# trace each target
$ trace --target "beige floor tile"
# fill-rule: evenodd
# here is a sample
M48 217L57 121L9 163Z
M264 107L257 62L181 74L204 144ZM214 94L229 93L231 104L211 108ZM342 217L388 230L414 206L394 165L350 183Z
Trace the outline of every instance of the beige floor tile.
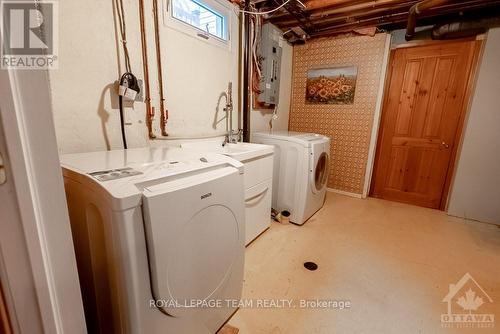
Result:
M240 329L240 334L279 333L367 333L401 334L424 333L500 333L500 227L451 217L439 211L374 199L361 200L329 193L324 207L303 226L273 224L271 228L247 248L243 298L252 300L255 307L258 299L293 299L295 306L302 299L342 299L351 301L351 309L338 310L287 308L241 308L229 323ZM442 300L448 292L449 285L456 282L468 271L492 299L493 303L486 302L478 309L478 313L494 313L498 319L496 329L450 329L441 327L440 316L448 309ZM302 266L305 261L315 261L320 268L312 273Z

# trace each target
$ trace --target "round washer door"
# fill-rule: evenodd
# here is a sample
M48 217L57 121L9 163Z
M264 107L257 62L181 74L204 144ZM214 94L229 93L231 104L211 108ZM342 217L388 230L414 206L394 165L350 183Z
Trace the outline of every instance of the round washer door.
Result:
M192 301L197 302L209 300L223 284L230 273L238 253L239 237L238 223L235 216L227 207L220 205L213 205L201 210L191 217L179 231L176 239L170 246L166 264L168 294L171 299L178 302L181 307L169 308L168 312L173 315L181 315L183 307L192 305Z
M326 186L328 180L329 172L329 158L327 152L322 152L315 164L315 167L313 171L312 189L315 194L323 190Z
M239 298L241 292L227 288L236 285L243 278L238 276L243 267L244 247L244 213L243 178L239 171L233 168L227 167L219 170L207 171L201 175L189 176L182 180L186 187L180 187L176 180L172 181L175 190L171 192L168 184L159 184L157 188L151 186L144 192L143 207L153 297L157 302L157 306L172 316L186 316L199 311L204 305L193 304L221 298Z

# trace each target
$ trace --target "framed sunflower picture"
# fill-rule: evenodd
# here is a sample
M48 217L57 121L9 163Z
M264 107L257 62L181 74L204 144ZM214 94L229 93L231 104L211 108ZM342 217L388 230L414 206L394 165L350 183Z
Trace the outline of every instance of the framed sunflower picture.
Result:
M307 74L306 97L306 103L315 104L353 104L354 100L357 76L357 66L350 66L348 67L340 67L322 68L310 69Z

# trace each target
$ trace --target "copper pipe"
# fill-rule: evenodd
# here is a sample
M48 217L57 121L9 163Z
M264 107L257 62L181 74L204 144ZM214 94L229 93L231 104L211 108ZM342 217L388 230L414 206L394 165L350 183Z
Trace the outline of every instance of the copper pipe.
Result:
M321 29L325 25L330 25L341 24L347 22L351 22L356 21L360 19L374 17L382 16L389 11L387 7L383 7L367 11L356 11L349 14L348 15L336 16L315 19L314 22L316 28ZM407 11L411 5L411 1L409 4L405 3L397 5L390 7L390 11ZM287 26L286 24L277 26Z
M433 8L434 7L443 5L447 4L450 0L425 0L418 3L411 7L409 13L406 33L405 38L408 41L412 39L415 35L415 31L417 20L417 16L424 12Z
M250 95L251 97L250 88L250 78L251 54L250 25L250 15L245 13L243 16L244 20L244 42L243 65L243 84L242 82L243 90L243 142L250 142L250 114L251 108ZM245 1L245 11L250 11L250 1Z
M153 128L153 119L155 115L155 111L151 104L150 84L149 71L148 57L147 46L147 41L145 25L144 4L144 0L139 0L140 23L141 33L142 54L143 60L143 66L145 86L145 95L146 113L146 117L147 125L149 133L149 138L152 139L156 138Z
M337 25L333 27L318 28L314 33L310 33L312 38L320 37L342 33L350 32L355 29L362 27L376 26L380 24L386 24L393 23L402 22L406 21L407 13L403 12L401 13L394 13L376 17L372 18L362 19L357 20L353 22L349 22Z
M238 17L239 21L239 28L238 51L238 88L239 86L238 93L238 130L243 129L242 124L242 90L239 85L242 83L243 65L243 51L244 29L244 18L245 14L240 12Z
M419 1L402 1L392 4L381 4L374 7L357 7L347 11L337 8L310 12L310 18L315 25L318 21L329 20L344 20L359 16L365 17L377 12L380 13L385 11L389 12L398 9L402 9L408 12L409 8ZM272 20L273 23L279 26L285 26L296 25L297 21L290 17L286 19L284 18L277 20Z
M333 0L335 1L329 0L310 0L306 2L306 10L323 9L330 7L338 7L347 5L351 5L355 1L351 0Z
M356 28L392 24L396 24L407 21L408 12L402 12L398 13L395 13L364 19L357 20L352 22L336 25L332 27L325 26L324 29L319 25L317 31L311 34L312 38L324 37L349 32ZM439 12L436 11L432 12L426 12L421 16L427 18L450 14L457 11L457 7L450 4L439 7ZM471 10L498 5L500 4L499 0L492 1L485 5L483 1L478 0L471 2L467 2L465 6L460 7L460 10Z
M345 14L349 14L355 11L363 11L370 10L382 7L390 8L395 5L403 3L408 3L409 1L382 0L381 0L376 1L369 1L354 5L337 8L325 9L319 10L311 13L311 19L315 18L328 16L333 15Z
M309 18L314 19L320 17L339 15L343 14L348 15L353 12L356 11L370 10L382 7L390 8L391 6L396 5L403 3L407 3L410 1L404 0L379 0L375 1L364 1L364 2L346 5L332 6L327 6L324 8L309 8L309 3L306 4L307 8L306 11L310 14ZM273 16L271 20L273 22L284 22L291 21L289 15L285 14L278 14Z
M154 21L155 33L156 55L157 59L158 73L158 80L160 99L160 114L161 112L160 124L161 132L162 136L168 136L168 133L166 131L166 127L168 120L168 110L166 110L165 105L163 78L162 64L161 51L160 39L159 24L158 0L153 0Z

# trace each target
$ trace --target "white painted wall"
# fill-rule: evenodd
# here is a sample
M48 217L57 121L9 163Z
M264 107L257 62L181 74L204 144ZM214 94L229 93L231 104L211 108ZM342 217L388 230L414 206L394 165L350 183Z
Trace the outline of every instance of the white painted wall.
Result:
M480 67L477 83L470 110L463 139L462 147L449 202L448 213L452 215L493 223L500 224L500 90L500 28L490 30L488 34L484 53Z
M119 121L118 103L114 85L124 71L122 52L113 1L91 0L60 0L59 70L51 71L50 76L55 125L60 154L122 148ZM226 89L229 81L235 82L234 99L237 106L238 58L238 22L236 11L233 9L231 19L231 51L227 50L163 25L163 17L161 26L163 61L167 106L170 112L170 118L167 130L172 137L212 136L226 131L226 120L214 124L219 97ZM124 0L129 48L133 71L139 78L143 78L138 5L137 0ZM149 145L163 145L164 141L148 141L144 103L135 103L134 108L126 111L128 147L141 147ZM152 9L152 1L146 1L146 10L152 99L158 115L155 122L155 132L159 135L159 110ZM216 118L221 120L224 116L221 108ZM234 117L235 125L238 117Z
M281 75L279 104L277 113L278 119L273 122L273 130L288 130L288 125L291 99L292 79L292 71L293 47L284 41L282 52ZM251 132L269 131L269 122L273 114L273 110L251 110Z
M58 145L60 153L70 153L122 148L119 120L118 100L115 84L124 71L123 54L113 1L88 0L83 2L76 0L60 1L59 69L50 72L52 100ZM222 106L225 102L224 98L220 99L221 107L217 109L220 96L226 89L229 81L233 81L234 89L235 114L233 118L234 128L237 128L238 84L238 19L235 8L231 16L231 49L227 50L164 25L162 16L161 27L164 75L166 94L166 105L171 113L167 129L170 135L169 140L149 140L145 120L145 103L135 103L134 107L126 109L126 128L129 147L137 147L176 144L175 138L216 136L226 132L226 121ZM138 5L136 0L124 0L127 29L127 37L133 71L139 78L143 78ZM284 42L279 117L274 125L274 129L287 130L290 102L293 47ZM159 105L154 42L153 20L151 2L146 0L146 10L152 99L157 111L154 133L159 134ZM272 111L251 111L251 131L267 130ZM219 0L226 5L226 0Z

